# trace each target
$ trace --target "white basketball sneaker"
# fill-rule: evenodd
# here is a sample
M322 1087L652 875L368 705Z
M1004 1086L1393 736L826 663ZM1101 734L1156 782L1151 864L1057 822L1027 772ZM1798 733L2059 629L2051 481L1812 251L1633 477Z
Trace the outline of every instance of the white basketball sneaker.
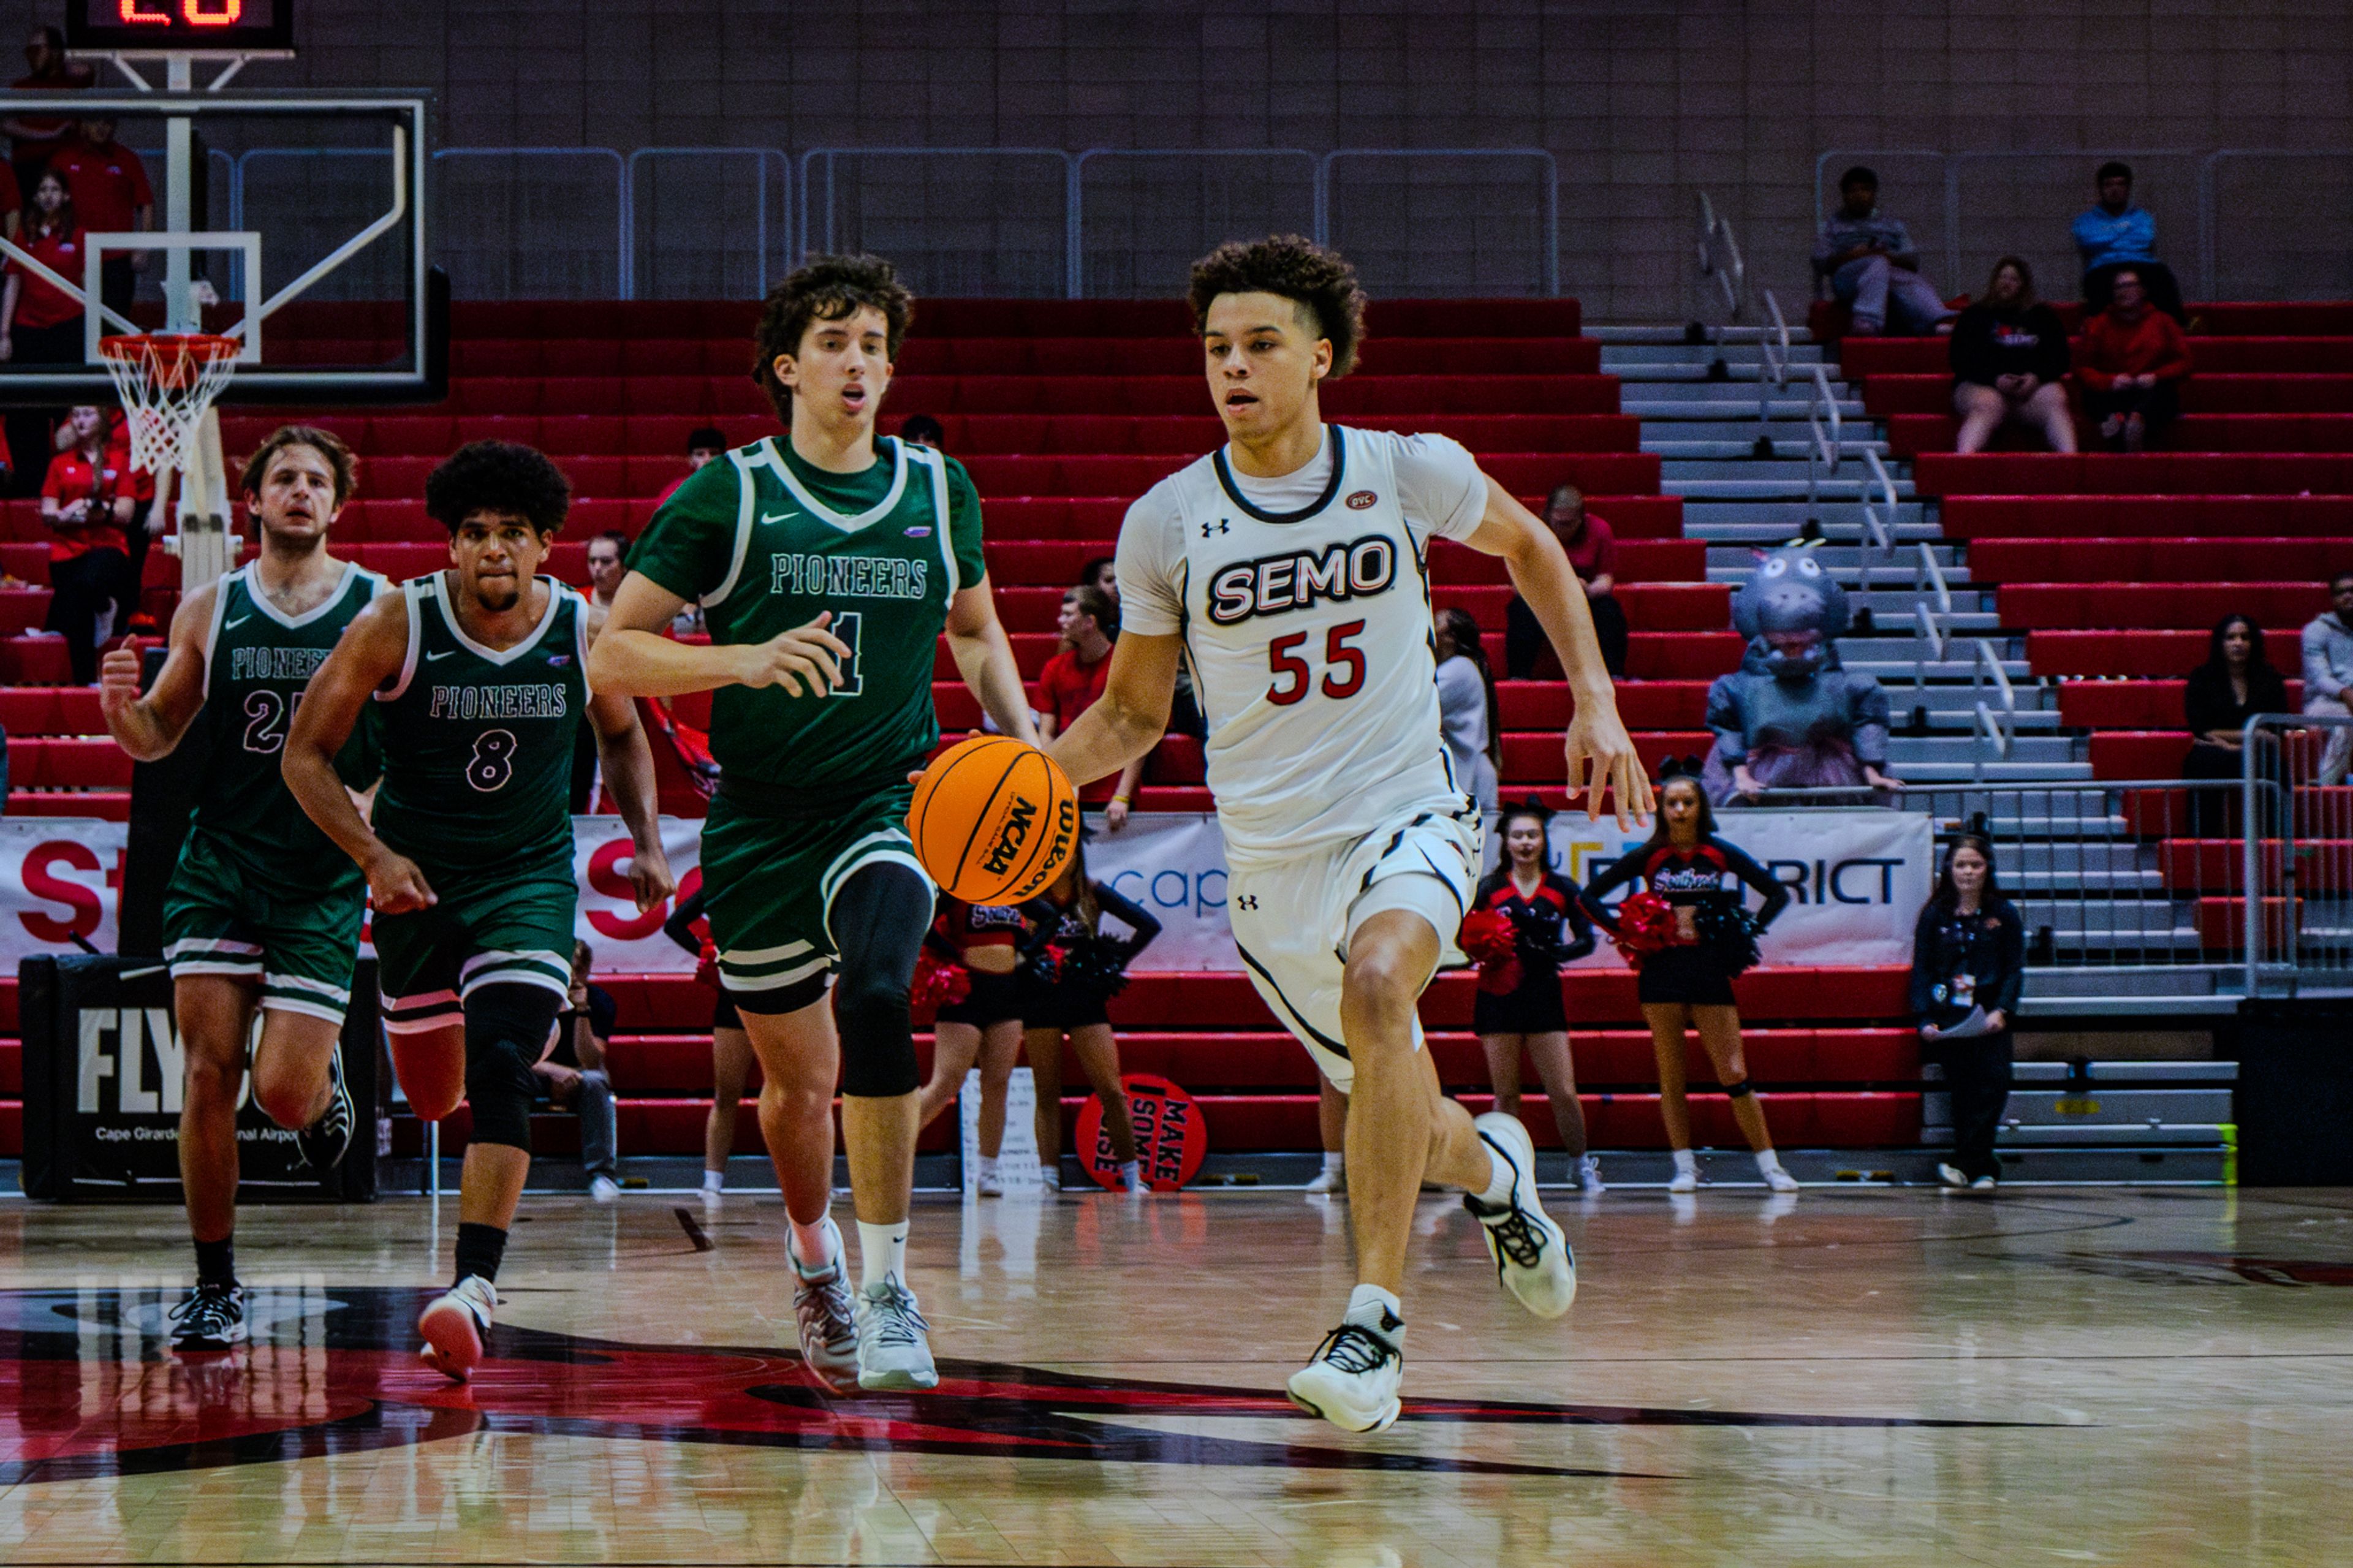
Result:
M468 1382L473 1368L483 1359L497 1300L492 1283L471 1274L427 1306L418 1321L418 1331L427 1342L420 1352L420 1361L458 1382Z
M939 1378L927 1339L928 1323L921 1314L913 1293L894 1274L860 1292L855 1299L855 1325L859 1385L869 1391L925 1390L936 1387Z
M1402 1409L1398 1393L1403 1365L1399 1339L1405 1324L1383 1306L1376 1321L1345 1321L1325 1336L1309 1363L1287 1381L1287 1394L1293 1404L1349 1432L1375 1432L1394 1424Z
M1464 1194L1463 1205L1481 1221L1482 1236L1501 1281L1531 1313L1546 1320L1562 1315L1572 1303L1576 1291L1575 1262L1562 1230L1542 1209L1535 1182L1535 1153L1531 1138L1516 1117L1492 1111L1475 1119L1479 1135L1494 1158L1510 1168L1509 1188L1501 1203L1492 1203L1476 1194Z
M1580 1157L1577 1163L1577 1186L1585 1197L1599 1197L1608 1190L1602 1177L1598 1155L1588 1153Z

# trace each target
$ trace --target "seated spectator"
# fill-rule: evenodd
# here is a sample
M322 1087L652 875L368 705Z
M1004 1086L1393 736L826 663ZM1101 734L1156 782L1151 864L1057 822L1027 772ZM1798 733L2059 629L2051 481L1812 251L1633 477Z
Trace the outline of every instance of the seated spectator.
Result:
M901 440L935 449L941 449L944 440L944 428L936 418L927 415L918 414L908 416L902 426L899 433Z
M94 405L73 407L69 416L78 442L51 459L41 494L41 516L49 528L51 600L45 626L65 637L74 683L87 686L96 679L99 647L114 636L123 610L128 566L127 535L137 506L138 480L128 466L127 448L111 448L104 412Z
M2084 413L2098 423L2100 437L2110 451L2138 452L2162 443L2164 435L2179 410L2179 386L2192 368L2187 340L2173 319L2152 307L2137 269L2125 265L2113 270L2109 308L2084 323L2083 343L2073 372L2084 385Z
M1549 496L1546 518L1561 542L1585 589L1605 666L1612 676L1624 676L1629 642L1628 623L1614 596L1616 561L1613 530L1603 519L1587 513L1581 492L1571 483L1558 485ZM1526 679L1542 668L1553 679L1559 678L1556 656L1533 611L1515 592L1506 607L1505 650L1508 678Z
M1499 797L1500 721L1493 680L1476 619L1461 608L1444 608L1433 616L1436 678L1441 708L1441 735L1459 786L1473 796L1483 809L1494 810Z
M2339 572L2330 584L2331 609L2318 616L2302 629L2301 647L2305 714L2342 719L2353 714L2353 571ZM2353 762L2353 728L2330 729L2316 782L2326 785L2342 784Z
M1099 588L1117 601L1118 595L1114 557L1100 556L1088 560L1082 567L1078 582L1079 585Z
M2288 711L2285 681L2265 657L2263 630L2248 616L2235 614L2224 616L2211 634L2209 659L2190 674L2185 690L2185 721L2192 741L2182 767L2185 779L2236 781L2243 776L2243 728L2251 714ZM2189 816L2193 835L2209 837L2227 831L2232 801L2222 791L2190 791Z
M2150 303L2179 324L2185 321L2178 284L2170 269L2153 257L2157 222L2147 209L2132 205L2133 175L2129 166L2119 161L2101 164L2094 178L2099 201L2073 222L2072 233L2083 267L2082 289L2087 316L2107 310L2117 268L2130 265L2138 274Z
M1039 689L1045 704L1039 719L1039 740L1051 741L1102 696L1109 672L1110 658L1119 623L1118 602L1099 589L1080 585L1065 590L1058 626L1068 647L1050 658L1039 677ZM1106 778L1080 788L1082 805L1103 807L1106 828L1115 833L1124 826L1131 809L1145 762L1140 758L1129 763L1114 779Z
M688 439L689 475L724 456L730 447L723 431L715 427L702 426L691 431ZM667 501L689 476L681 476L666 486L658 500L657 506Z
M1840 178L1841 209L1821 226L1811 261L1819 279L1827 280L1833 298L1852 309L1852 335L1920 335L1941 330L1955 313L1920 271L1918 254L1903 223L1878 212L1878 177L1869 167L1849 168Z
M617 1114L607 1060L617 1009L611 994L589 981L594 952L586 942L575 941L571 984L565 1010L558 1016L556 1045L534 1068L551 1105L574 1110L578 1116L583 1165L590 1178L590 1194L599 1203L611 1202L618 1194Z
M1984 299L1960 312L1949 343L1949 359L1956 381L1954 406L1962 422L1955 448L1962 454L1981 451L2002 425L2013 421L2040 431L2052 452L2076 451L2073 416L2063 384L2070 363L2067 331L2054 311L2036 300L2031 268L2020 257L2002 257L1994 266Z
M143 163L136 153L115 140L116 122L111 117L80 121L78 134L61 145L50 157L49 164L66 182L82 226L97 233L143 232L153 227L154 196ZM100 301L109 308L128 316L136 287L136 274L145 265L145 252L114 251L101 258Z

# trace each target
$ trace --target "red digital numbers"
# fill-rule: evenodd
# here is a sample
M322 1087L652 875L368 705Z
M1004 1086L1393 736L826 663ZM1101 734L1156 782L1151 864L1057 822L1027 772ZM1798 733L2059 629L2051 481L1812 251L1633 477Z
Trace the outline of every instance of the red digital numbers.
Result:
M1366 675L1366 663L1363 650L1350 645L1350 639L1364 632L1366 623L1360 619L1335 625L1327 629L1324 654L1325 670L1320 684L1323 694L1336 700L1351 698L1363 689ZM1268 647L1271 675L1274 678L1267 692L1268 701L1287 707L1303 700L1316 682L1310 665L1299 653L1309 634L1301 631L1272 638Z
M178 16L154 0L117 0L117 18L126 26L170 28L181 24L196 28L217 28L237 26L243 18L243 0L180 0Z

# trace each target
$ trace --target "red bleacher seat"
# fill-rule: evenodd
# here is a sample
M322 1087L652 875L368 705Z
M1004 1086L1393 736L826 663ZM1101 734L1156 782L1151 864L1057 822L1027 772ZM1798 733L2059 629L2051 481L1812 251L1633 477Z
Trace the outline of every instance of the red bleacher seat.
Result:
M2027 634L2028 661L2038 675L2052 676L2124 677L2181 677L2205 660L2209 647L2208 630L2036 630ZM2265 627L2268 647L2284 650L2295 647L2299 627Z
M2073 679L2061 684L2059 710L2063 723L2072 727L2115 730L2152 730L2184 724L2184 681L2159 679ZM2290 707L2301 709L2303 681L2293 678L2286 681Z
M2264 626L2298 626L2329 606L2325 581L2290 583L2116 583L2009 584L1999 589L1997 603L2002 624L2012 627L2063 629L2114 627L2151 628L2210 628L2224 613L2242 613Z
M2341 374L2345 365L2353 362L2353 336L2193 335L2189 343L2197 374ZM1949 344L1943 337L1846 339L1840 347L1841 369L1851 378L1899 374L1949 374Z
M1925 454L1915 462L1915 488L1922 496L2091 494L2099 495L2279 495L2353 493L2353 456L2288 451L2260 454L2168 452L2137 455L2023 453Z
M1940 509L1946 535L1957 539L2030 537L2153 537L2180 541L2203 536L2244 537L2353 537L2353 494L2267 495L2213 493L2189 495L2039 495L2006 493L1947 496Z
M1968 559L1972 584L2075 583L2087 584L2175 583L2225 584L2234 580L2286 582L2308 577L2326 582L2339 562L2353 567L2353 538L2213 539L2147 537L2114 539L1982 539L1973 543Z
M2188 414L2270 414L2353 413L2353 374L2199 374L2187 378L2179 388L2182 410ZM1949 415L1953 402L1953 382L1948 374L1871 375L1863 383L1865 411L1877 419L1902 415ZM2187 448L2189 442L2178 438L2172 445Z
M2182 415L2167 435L2168 454L2260 452L2341 453L2353 450L2353 413L2243 413ZM1895 414L1887 419L1889 448L1894 456L1908 458L1953 451L1959 422L1948 414ZM2089 450L2100 445L2090 421L2077 418L2077 445Z

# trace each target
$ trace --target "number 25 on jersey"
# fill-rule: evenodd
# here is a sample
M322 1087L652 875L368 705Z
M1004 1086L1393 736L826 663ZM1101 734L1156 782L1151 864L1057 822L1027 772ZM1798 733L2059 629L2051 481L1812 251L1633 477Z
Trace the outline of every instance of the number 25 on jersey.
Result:
M1312 633L1302 631L1275 637L1268 646L1271 682L1266 696L1275 705L1289 706L1303 700L1317 686L1325 696L1338 700L1352 697L1363 689L1367 669L1363 651L1350 643L1365 630L1366 621L1357 619L1331 626L1325 631L1321 680L1303 651Z

